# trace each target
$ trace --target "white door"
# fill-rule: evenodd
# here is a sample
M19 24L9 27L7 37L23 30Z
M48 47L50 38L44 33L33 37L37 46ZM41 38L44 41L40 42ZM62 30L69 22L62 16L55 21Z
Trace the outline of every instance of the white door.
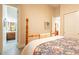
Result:
M77 12L74 12L64 15L64 36L66 37L79 38L79 11L75 11Z

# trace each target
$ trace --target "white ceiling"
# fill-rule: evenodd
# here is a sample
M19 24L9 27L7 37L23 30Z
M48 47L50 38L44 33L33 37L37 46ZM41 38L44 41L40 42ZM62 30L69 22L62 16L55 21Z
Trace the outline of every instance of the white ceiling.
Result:
M49 4L47 5L51 6L55 8L60 6L60 4ZM6 5L10 5L16 7L20 4L8 4Z

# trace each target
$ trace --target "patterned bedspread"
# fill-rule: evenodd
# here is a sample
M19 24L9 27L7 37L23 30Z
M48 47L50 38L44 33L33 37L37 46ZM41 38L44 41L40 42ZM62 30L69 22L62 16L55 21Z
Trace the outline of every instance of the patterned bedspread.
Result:
M79 55L79 39L74 39L70 38L68 39L64 38L66 39L61 38L63 39L58 39L54 41L52 41L46 42L41 44L36 47L33 53L33 55Z

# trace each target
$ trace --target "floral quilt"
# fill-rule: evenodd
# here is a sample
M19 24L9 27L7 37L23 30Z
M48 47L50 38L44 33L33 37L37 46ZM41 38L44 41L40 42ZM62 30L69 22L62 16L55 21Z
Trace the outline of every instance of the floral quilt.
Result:
M61 38L63 39L59 39L52 41L46 42L41 44L36 47L33 53L33 55L79 55L79 39L71 38Z

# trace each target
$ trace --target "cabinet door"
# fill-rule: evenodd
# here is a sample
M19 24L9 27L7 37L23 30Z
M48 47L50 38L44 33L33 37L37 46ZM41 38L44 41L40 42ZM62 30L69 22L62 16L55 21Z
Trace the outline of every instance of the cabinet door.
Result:
M66 37L79 38L79 11L75 12L74 12L64 15L64 36Z

